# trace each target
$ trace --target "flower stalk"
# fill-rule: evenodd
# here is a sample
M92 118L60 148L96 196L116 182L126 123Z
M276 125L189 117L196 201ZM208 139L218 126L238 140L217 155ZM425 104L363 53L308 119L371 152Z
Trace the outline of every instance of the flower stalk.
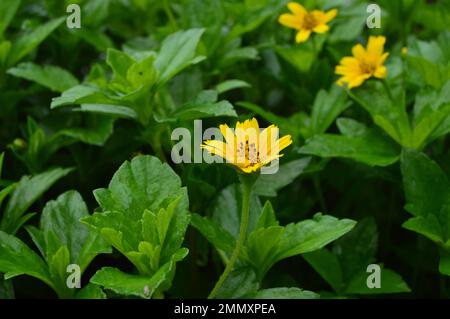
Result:
M207 299L211 299L215 298L218 292L233 269L239 257L246 238L247 230L249 222L250 206L250 199L252 188L256 180L260 173L247 174L239 173L239 178L242 186L243 192L243 196L241 216L239 235L236 245L228 262L222 274L219 278L214 287L210 293Z

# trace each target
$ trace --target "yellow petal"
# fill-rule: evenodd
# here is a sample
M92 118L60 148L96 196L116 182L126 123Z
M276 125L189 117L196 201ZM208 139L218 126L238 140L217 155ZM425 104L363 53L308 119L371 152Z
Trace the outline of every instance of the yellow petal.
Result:
M280 152L285 148L291 144L292 144L292 139L290 135L286 135L284 136L278 140L278 148L279 146L278 152Z
M384 46L386 39L384 36L370 36L368 42L367 49L367 53L373 56L380 56L383 54Z
M291 14L283 14L278 18L279 23L285 26L290 28L299 29L301 25L301 20L297 17Z
M365 48L360 44L356 44L352 49L352 53L354 57L360 60L363 59L366 55L367 54Z
M260 156L265 155L269 153L271 149L271 145L274 145L278 136L278 131L279 133L278 127L277 127L273 124L263 130L260 135L260 139L259 150Z
M381 66L379 66L374 73L374 76L377 78L383 79L386 78L387 74L387 68L383 65Z
M305 42L309 37L311 33L311 30L310 30L303 29L299 31L296 36L296 42L299 43Z
M383 54L380 59L379 63L382 64L383 64L389 55L389 53L387 52Z
M302 17L307 14L307 10L300 4L295 2L289 2L287 5L288 9L297 16Z
M230 158L234 158L235 154L236 144L236 138L234 134L232 129L227 126L229 125L224 124L219 126L221 133L225 140L226 144L226 157L230 159Z
M338 12L338 10L336 9L333 9L329 10L329 11L325 13L325 19L324 23L326 23L330 21L336 17Z
M316 26L313 30L314 32L319 33L324 33L328 31L329 30L329 26L325 24L323 24Z
M348 87L349 89L360 86L363 82L369 78L370 78L371 75L369 74L363 74L351 79L348 83Z
M226 148L226 144L221 141L215 140L206 140L202 146L201 144L201 148L205 149L209 152L214 155L217 155L225 159L226 159L226 151L225 153Z

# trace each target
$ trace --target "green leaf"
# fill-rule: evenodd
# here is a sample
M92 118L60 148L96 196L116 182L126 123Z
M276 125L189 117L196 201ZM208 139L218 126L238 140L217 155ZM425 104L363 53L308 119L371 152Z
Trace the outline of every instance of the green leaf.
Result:
M286 47L277 46L275 50L280 56L294 67L301 73L305 73L309 71L313 63L315 56L314 51L309 47L293 45L294 46Z
M293 182L308 166L312 157L306 157L301 159L291 161L281 165L278 171L274 174L264 174L260 175L253 188L253 191L257 194L261 196L276 196L279 190Z
M67 271L66 273L67 267L70 263L70 254L68 248L65 246L60 246L56 251L48 252L46 258L50 274L55 287L55 290L60 298L69 298L73 297L74 289L69 288L66 283Z
M439 222L436 216L432 214L430 214L423 216L419 216L411 218L402 224L402 227L409 230L420 234L431 240L437 244L442 245L445 241L445 236L443 228Z
M366 282L368 277L371 273L364 272L356 275L352 281L349 284L348 288L346 289L346 293L351 294L385 294L396 293L409 292L411 291L407 284L403 280L400 275L389 269L383 268L380 273L381 281L380 288L369 288Z
M299 149L299 153L318 156L328 158L336 157L349 158L362 163L372 166L388 166L398 161L400 152L397 146L378 132L371 130L367 130L363 135L355 136L345 136L333 134L318 134L309 139L304 146Z
M443 74L445 71L441 68L439 64L434 63L423 57L419 56L414 56L408 55L407 58L408 65L412 68L419 74L420 78L424 83L429 85L434 88L437 89L441 88L443 84L449 78Z
M122 51L110 48L107 51L106 63L109 65L112 70L114 75L113 81L126 80L128 71L132 65L136 63L136 61L126 53Z
M353 90L349 93L351 97L361 105L372 117L373 121L397 142L404 147L412 147L412 134L407 113L405 108L404 95L405 94L402 90L399 94L394 95L390 98L387 90L380 81L369 81L363 86Z
M49 65L42 66L29 62L25 62L18 65L8 70L7 73L17 77L26 79L35 82L52 90L58 92L62 92L74 86L78 85L78 80L69 72L57 66Z
M2 278L0 278L0 299L4 300L5 299L15 299L15 295L14 291L13 282L12 280L5 280Z
M20 5L21 1L19 0L4 0L0 2L0 12L2 12L2 18L0 21L0 37L1 39L4 32L12 20L16 12Z
M77 292L76 297L76 299L107 299L107 297L100 286L90 283L87 284L87 285Z
M228 253L231 253L235 246L236 239L218 224L212 220L206 217L203 217L197 214L192 214L191 225L195 227L216 249L221 250Z
M293 287L290 288L286 287L280 287L278 288L273 288L260 290L254 294L250 296L250 298L257 299L318 299L319 295L311 291L303 290L299 288Z
M442 250L440 255L439 268L439 272L444 275L449 276L450 276L450 254L447 252Z
M258 228L249 234L246 244L246 249L249 262L252 264L257 274L259 279L262 279L265 274L270 268L272 266L273 256L277 254L278 247L282 236L284 232L284 228L280 226L270 226L266 228Z
M301 255L320 275L326 282L330 284L334 291L339 292L343 285L343 276L342 269L340 265L339 261L335 254L324 248L318 250Z
M155 66L159 72L160 75L158 83L163 84L189 65L199 62L198 58L195 54L196 48L205 29L189 29L191 30L177 32L167 37L163 42L155 62Z
M255 229L263 228L267 228L271 226L278 226L278 222L276 218L275 213L271 204L270 201L266 201L266 202L262 210L261 215L260 215Z
M0 271L5 273L5 279L9 279L16 276L26 274L41 280L51 287L53 288L53 286L51 278L45 263L38 255L19 239L0 230Z
M134 63L128 70L126 76L127 81L129 82L134 89L143 88L141 87L149 88L156 82L157 78L157 72L154 66L155 57L154 55L150 55L141 61Z
M96 229L110 243L130 260L138 269L142 275L149 275L154 273L159 266L169 261L181 246L190 218L188 211L188 199L186 189L181 187L180 179L167 164L162 164L157 158L150 156L140 156L135 158L130 162L125 162L114 175L107 189L99 189L94 191L94 195L104 212L82 219L83 222Z
M274 258L276 261L286 258L320 249L348 232L355 226L356 222L349 219L342 219L340 220L334 217L318 213L311 219L302 221L295 224L293 223L287 225L280 241L279 250Z
M60 97L52 98L51 108L55 108L66 105L83 104L117 104L118 102L106 96L99 88L92 86L82 84L73 87L63 92Z
M431 160L423 153L408 150L404 150L402 154L401 164L403 178L403 182L407 204L407 210L415 216L421 216L426 217L433 214L444 228L448 225L449 217L446 213L445 206L450 205L450 182L447 176L437 164ZM432 188L432 192L428 191Z
M216 298L223 299L234 299L243 298L247 295L256 292L259 287L259 283L256 279L256 275L252 269L248 267L241 267L231 272L223 284L218 291Z
M227 101L223 100L222 101L216 102L210 103L212 102L200 103L192 102L184 105L171 114L169 119L176 120L190 120L203 118L224 116L237 117L237 115L232 104Z
M366 11L367 4L353 4L348 6L344 5L339 9L338 15L336 19L336 25L331 28L331 32L328 40L332 43L343 42L347 42L355 40L361 33L365 25L367 16L361 13Z
M4 152L3 151L0 155L0 179L1 177L3 165L4 156ZM1 201L0 203L1 205Z
M324 133L334 121L338 115L348 108L351 103L347 100L347 95L344 90L336 85L333 85L329 92L322 90L316 96L312 110L311 119L311 127L313 134Z
M414 145L416 149L421 148L423 144L446 134L448 131L446 119L450 117L450 81L447 82L440 91L432 90L424 90L418 93L416 96L414 108L414 126L413 133Z
M79 111L84 112L88 112L109 115L124 118L137 119L138 117L136 112L132 109L128 107L124 106L115 105L95 104L81 104Z
M47 248L53 246L57 247L62 246L67 246L70 259L70 262L78 264L83 272L88 265L97 254L111 252L110 248L96 233L92 231L85 225L79 222L80 219L89 215L87 207L79 193L75 191L69 191L59 196L55 201L49 201L45 206L40 219L40 228L43 233L45 240L45 245ZM51 244L48 241L58 241ZM47 249L47 253L53 253Z
M152 276L144 276L127 274L115 268L109 267L104 267L98 271L96 273L90 280L91 283L98 285L122 295L133 296L137 296L143 298L151 298L156 291L159 290L164 283L171 280L171 276L175 269L175 263L182 260L187 255L188 250L184 248L176 252L170 260L165 264Z
M114 126L115 118L111 117L107 115L99 114L85 114L85 127L77 127L60 130L59 134L71 137L81 141L85 143L100 146L104 145L108 138L112 135Z
M0 227L3 231L14 234L21 225L19 222L22 216L33 203L58 180L72 171L72 168L64 169L58 167L32 177L24 176L18 183L11 195L4 212Z
M220 94L239 88L244 88L252 86L248 83L244 81L240 80L226 80L216 85L215 90Z
M213 210L213 221L220 225L237 240L239 233L240 222L242 206L242 190L240 184L232 184L221 191L216 200ZM250 209L249 224L247 234L249 234L256 226L261 210L261 204L258 198L255 194L252 194L250 200Z
M33 31L24 34L19 37L13 44L10 51L7 65L12 66L14 65L34 49L44 40L59 26L65 21L65 17L60 17L62 18L54 19L44 24L37 27Z

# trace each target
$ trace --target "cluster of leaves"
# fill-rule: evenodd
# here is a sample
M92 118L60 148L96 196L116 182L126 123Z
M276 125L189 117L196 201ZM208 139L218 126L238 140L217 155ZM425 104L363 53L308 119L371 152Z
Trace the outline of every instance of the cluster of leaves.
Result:
M0 297L119 298L206 297L229 259L238 239L243 192L231 167L218 164L174 164L170 158L173 146L171 131L179 126L196 132L195 119L203 119L203 129L255 116L264 124L276 124L283 134L291 134L294 144L286 151L277 174L259 176L250 198L250 220L242 252L233 271L218 292L220 298L333 298L396 294L417 297L449 297L450 255L450 54L449 7L446 1L403 0L377 0L382 9L381 29L366 29L366 0L299 0L307 9L338 9L338 16L331 22L329 32L312 35L309 41L296 45L292 32L276 22L289 1L267 0L185 0L169 1L147 0L124 1L80 0L82 28L73 30L66 27L68 1L36 0L1 0L0 5L0 150ZM350 54L352 46L377 33L386 36L388 78L384 82L370 80L350 91L335 85L334 69L341 58ZM379 264L381 268L381 289L370 289L366 284L368 264ZM81 288L69 288L68 279L72 265L78 265L82 277ZM190 142L193 154L201 142L195 138Z

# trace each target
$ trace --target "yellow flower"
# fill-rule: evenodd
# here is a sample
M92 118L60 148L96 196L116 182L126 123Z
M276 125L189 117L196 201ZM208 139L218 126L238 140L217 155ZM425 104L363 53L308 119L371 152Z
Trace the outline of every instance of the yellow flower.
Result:
M207 140L200 146L214 155L218 155L236 167L243 172L250 173L257 171L257 170L282 156L279 152L291 144L292 142L290 134L278 139L278 129L275 125L271 125L260 132L259 124L254 117L250 120L245 120L243 123L237 122L235 130L230 128L225 124L219 127L224 138L225 142L217 140Z
M296 42L298 43L305 42L310 36L311 32L320 33L326 33L329 29L327 23L337 16L337 9L332 9L327 12L316 10L309 12L300 4L295 2L289 2L287 5L292 14L282 14L279 18L279 23L287 27L298 30L296 37Z
M406 47L402 47L401 51L402 55L407 55L408 53L408 48Z
M384 46L386 39L384 36L370 36L368 42L366 50L361 44L355 45L352 49L353 57L346 57L342 58L339 65L335 67L335 73L342 76L336 83L341 86L345 83L347 83L349 89L360 86L363 82L373 76L380 79L384 79L387 75L387 70L384 63L390 53L384 53Z

